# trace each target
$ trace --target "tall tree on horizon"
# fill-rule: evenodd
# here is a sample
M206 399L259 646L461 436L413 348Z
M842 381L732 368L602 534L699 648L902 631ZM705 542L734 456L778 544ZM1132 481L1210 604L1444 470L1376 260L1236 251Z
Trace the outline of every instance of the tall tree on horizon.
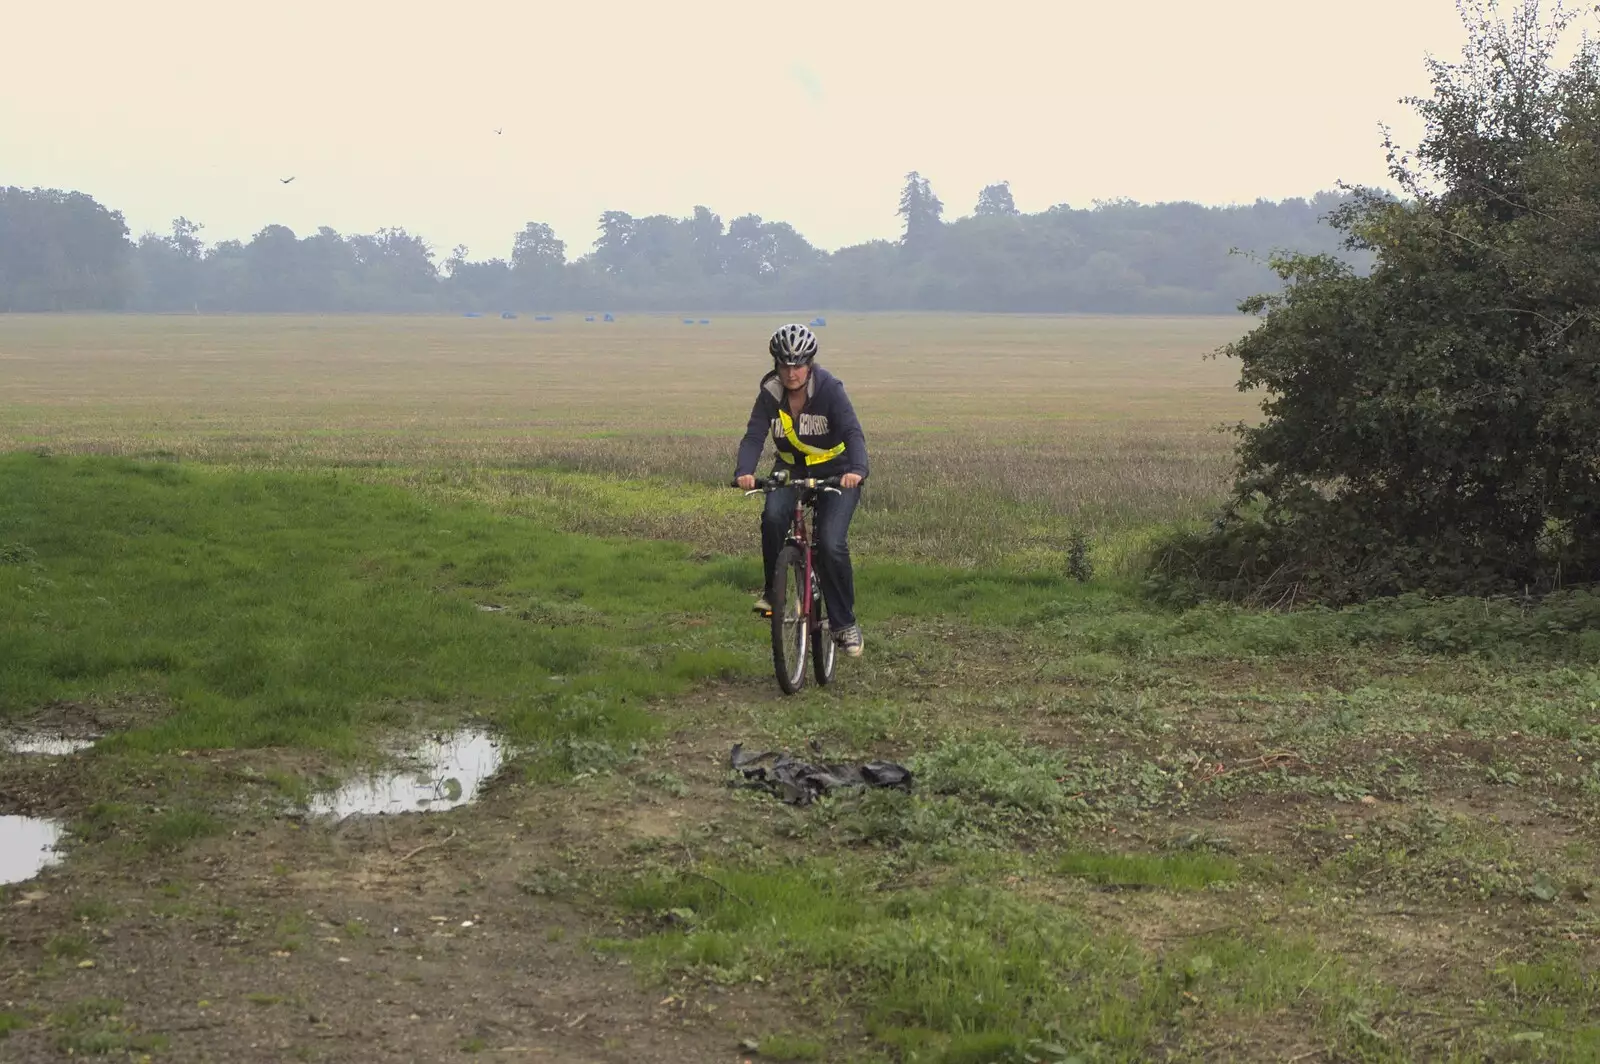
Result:
M986 186L981 191L974 212L975 216L983 217L996 216L1018 216L1020 213L1015 204L1009 185L1008 180Z
M548 223L530 221L514 236L511 260L514 270L559 270L567 262L565 242L557 238L553 229Z
M905 229L901 244L907 247L921 247L936 236L941 224L944 205L933 192L929 181L916 171L906 174L906 181L901 194L897 214L903 218Z
M723 248L724 226L721 217L703 205L696 205L689 221L690 232L695 250L702 272L707 275L718 275L725 271L725 256Z
M109 210L84 193L0 186L0 311L61 311L83 309L121 309L129 294L128 262L133 248L122 212Z
M593 244L593 259L605 273L620 273L624 267L629 253L627 246L635 233L636 221L629 213L621 211L604 211L599 221L600 234Z

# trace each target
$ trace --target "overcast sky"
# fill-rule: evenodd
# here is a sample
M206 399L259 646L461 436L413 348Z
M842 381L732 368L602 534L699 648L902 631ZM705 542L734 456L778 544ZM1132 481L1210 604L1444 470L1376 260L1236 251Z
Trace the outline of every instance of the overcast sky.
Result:
M123 212L136 235L182 214L204 223L206 239L244 238L273 221L305 234L324 224L349 233L403 225L441 251L465 242L476 259L509 254L510 235L530 219L550 222L575 256L589 248L601 210L680 214L703 202L728 220L747 211L790 222L815 243L829 248L899 233L894 208L904 173L919 169L954 216L969 213L981 185L1008 178L1022 210L1115 197L1224 203L1311 194L1340 180L1382 182L1381 121L1412 137L1416 126L1398 97L1426 91L1425 54L1456 58L1463 34L1451 0L1174 0L916 4L870 0L619 2L615 0L431 0L86 0L12 5L4 16L7 43L0 64L0 184L78 189Z

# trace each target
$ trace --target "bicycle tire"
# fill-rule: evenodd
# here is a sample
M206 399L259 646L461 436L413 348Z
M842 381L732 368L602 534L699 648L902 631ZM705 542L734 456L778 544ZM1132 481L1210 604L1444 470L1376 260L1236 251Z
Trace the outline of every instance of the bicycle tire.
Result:
M814 587L811 623L811 653L814 676L818 686L826 686L834 680L836 666L837 648L827 623L824 603L819 589Z
M780 553L774 570L771 626L774 670L780 687L786 695L799 692L806 682L807 654L810 632L809 618L802 615L801 608L805 579L804 558L798 546L790 543Z

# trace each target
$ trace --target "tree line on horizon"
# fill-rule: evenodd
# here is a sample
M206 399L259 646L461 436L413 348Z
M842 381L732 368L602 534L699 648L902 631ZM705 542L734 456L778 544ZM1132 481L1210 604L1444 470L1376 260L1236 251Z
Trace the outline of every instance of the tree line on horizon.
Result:
M1226 313L1244 299L1282 284L1265 262L1272 253L1341 254L1341 235L1324 220L1346 200L1344 192L1218 208L1185 202L1096 201L1089 209L1060 204L1031 215L1017 210L1008 182L985 187L971 213L950 222L927 177L908 174L898 206L904 235L826 251L816 248L789 224L747 214L727 222L703 205L683 217L604 212L590 250L574 258L548 224L530 221L513 237L509 256L476 260L460 245L442 259L426 240L399 227L352 235L324 227L305 237L280 224L267 225L249 240L204 241L202 225L180 216L167 234L148 232L132 239L122 215L81 192L0 187L0 312L130 311L139 312L413 312L765 310L940 310L997 312Z

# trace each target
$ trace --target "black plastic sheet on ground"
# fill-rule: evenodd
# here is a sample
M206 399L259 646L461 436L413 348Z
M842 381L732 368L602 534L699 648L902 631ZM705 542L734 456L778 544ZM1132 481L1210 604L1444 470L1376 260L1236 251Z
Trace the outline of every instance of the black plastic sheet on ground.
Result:
M840 764L802 761L782 751L746 752L741 742L733 746L730 758L731 767L742 775L744 787L766 791L789 804L806 806L828 792L850 788L894 788L910 791L914 775L906 768L893 762L873 761L856 764ZM817 743L812 743L812 753L820 753Z

